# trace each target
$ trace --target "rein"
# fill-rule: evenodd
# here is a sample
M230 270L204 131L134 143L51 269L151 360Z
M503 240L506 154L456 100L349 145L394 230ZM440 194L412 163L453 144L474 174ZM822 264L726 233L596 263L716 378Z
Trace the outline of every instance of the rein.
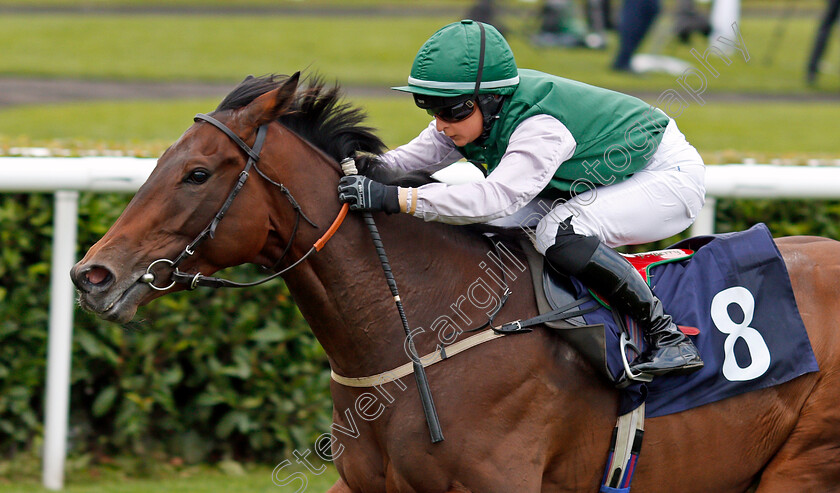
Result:
M321 250L328 240L332 237L347 215L349 204L344 204L335 220L324 235L299 259L284 269L260 280L248 283L242 283L220 278L204 276L200 273L192 274L180 271L178 267L183 261L193 255L198 247L208 238L214 238L216 229L249 177L252 167L263 178L273 185L278 187L291 204L296 213L295 222L289 241L280 257L271 268L277 267L289 251L297 232L301 217L313 227L318 228L316 224L306 216L299 204L284 185L273 180L263 173L257 165L268 128L267 124L259 127L253 147L248 146L244 141L224 124L209 115L199 113L193 118L196 122L203 121L211 124L223 132L244 151L248 158L245 168L240 173L236 183L221 207L206 228L173 260L163 258L153 261L139 281L158 291L165 291L178 284L187 284L189 290L199 286L218 288L224 287L241 288L257 286L281 276L301 263L314 253ZM174 269L170 276L171 283L165 287L155 286L154 267L158 264L165 264Z

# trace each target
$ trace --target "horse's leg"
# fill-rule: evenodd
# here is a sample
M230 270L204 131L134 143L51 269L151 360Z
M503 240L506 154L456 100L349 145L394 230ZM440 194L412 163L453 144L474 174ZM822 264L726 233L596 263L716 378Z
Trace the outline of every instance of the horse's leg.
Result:
M344 482L344 480L340 478L326 493L353 493L349 486Z

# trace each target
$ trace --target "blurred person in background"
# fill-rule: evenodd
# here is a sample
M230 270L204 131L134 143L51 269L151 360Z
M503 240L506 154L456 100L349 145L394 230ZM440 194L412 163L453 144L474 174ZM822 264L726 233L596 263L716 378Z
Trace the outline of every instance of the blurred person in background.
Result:
M475 4L467 11L466 18L467 18L493 25L504 35L506 31L499 17L499 9L496 0L477 0Z
M544 0L539 12L540 24L538 31L530 38L533 44L540 47L581 47L597 49L606 48L605 27L605 13L608 8L608 0L586 0L586 22L575 0Z
M708 15L701 12L697 9L694 0L678 0L674 22L674 33L683 44L689 44L691 37L695 32L707 37L711 34L712 28Z
M837 21L840 14L840 0L828 0L826 9L824 13L816 34L813 47L806 70L806 82L810 85L815 84L819 68L820 60L825 50L828 38L834 25Z

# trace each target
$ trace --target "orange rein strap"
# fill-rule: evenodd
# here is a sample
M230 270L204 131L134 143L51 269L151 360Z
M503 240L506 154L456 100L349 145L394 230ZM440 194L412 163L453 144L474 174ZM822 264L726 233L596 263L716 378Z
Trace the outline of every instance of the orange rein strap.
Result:
M349 204L344 202L337 216L331 225L322 237L316 241L313 245L316 251L320 251L336 232L343 222L347 215L349 208Z

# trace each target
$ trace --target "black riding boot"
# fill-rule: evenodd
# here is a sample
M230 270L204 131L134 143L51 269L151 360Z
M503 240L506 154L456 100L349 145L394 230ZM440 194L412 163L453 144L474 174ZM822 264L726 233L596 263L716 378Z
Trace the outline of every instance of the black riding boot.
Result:
M584 263L576 265L572 274L587 286L606 298L611 305L620 312L629 315L638 322L651 346L630 368L634 373L643 372L654 375L689 373L701 369L703 364L697 349L688 337L677 328L670 316L665 313L660 301L652 292L637 270L617 252L598 242L590 258ZM568 258L556 258L562 253L570 253L568 248L559 248L551 247L546 252L546 258L557 266L569 266ZM592 246L593 242L585 242Z

